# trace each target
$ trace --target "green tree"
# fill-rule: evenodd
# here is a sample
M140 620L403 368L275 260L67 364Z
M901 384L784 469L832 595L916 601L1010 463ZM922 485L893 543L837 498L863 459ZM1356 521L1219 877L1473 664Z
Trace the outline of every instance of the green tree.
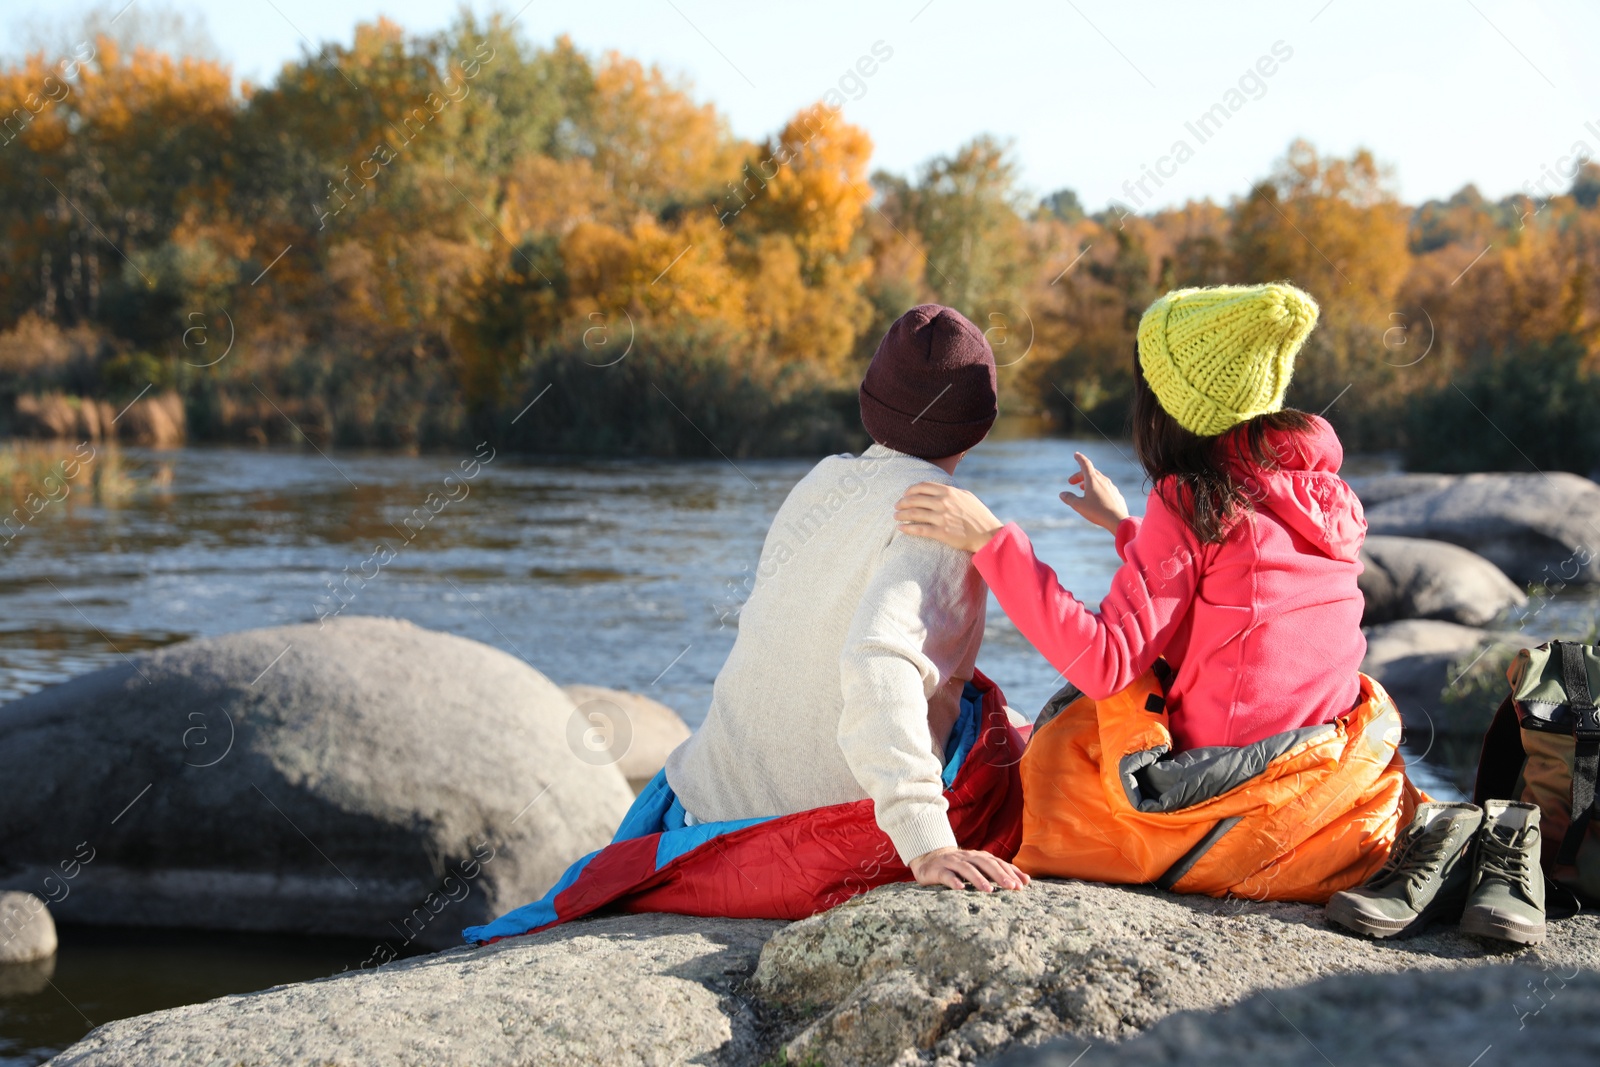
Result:
M1052 217L1068 224L1078 222L1086 216L1077 193L1069 188L1062 188L1044 197L1040 203L1040 210Z
M1006 146L989 136L979 136L949 156L936 157L924 167L915 185L886 176L878 183L889 214L919 241L927 259L926 281L940 301L980 320L991 303L1013 299L1027 272L1027 244L1019 211L1022 205L1015 165Z
M1600 164L1593 161L1586 161L1579 169L1568 192L1580 206L1586 209L1593 209L1600 200Z
M1405 455L1408 469L1454 472L1489 470L1562 470L1588 475L1600 468L1600 426L1592 415L1600 406L1600 381L1584 369L1587 347L1574 337L1562 336L1549 343L1531 344L1497 354L1415 401L1407 415L1408 439Z

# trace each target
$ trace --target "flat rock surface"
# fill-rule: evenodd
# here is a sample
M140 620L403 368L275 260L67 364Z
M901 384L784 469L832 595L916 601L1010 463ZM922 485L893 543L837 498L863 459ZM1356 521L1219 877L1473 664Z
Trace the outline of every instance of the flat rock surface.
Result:
M559 688L523 661L484 644L390 619L345 616L326 623L249 631L175 644L0 706L0 889L52 887L52 907L59 922L332 933L373 937L380 962L403 946L441 947L459 943L459 931L540 896L573 860L607 842L633 798L616 767L582 760L570 739L577 708Z
M1563 973L1600 967L1600 916L1584 915L1552 924L1549 942L1538 948L1511 952L1446 928L1401 942L1369 942L1325 924L1320 906L1177 897L1160 891L1052 881L1036 883L1024 892L983 895L893 885L781 930L764 949L755 984L759 994L793 1008L799 1032L787 1043L790 1063L813 1058L827 1065L929 1062L952 1064L993 1057L1014 1043L1033 1044L1065 1032L1096 1042L1128 1038L1177 1011L1222 1009L1258 991L1291 987L1341 973L1449 969L1513 960Z
M1570 969L1488 966L1459 971L1372 976L1341 976L1270 994L1256 994L1229 1011L1182 1013L1163 1020L1139 1037L1110 1047L1071 1038L1003 1056L997 1067L1142 1067L1233 1067L1382 1064L1391 1067L1505 1067L1530 1063L1555 1067L1590 1067L1600 1060L1600 973Z
M902 885L881 888L829 912L794 924L647 915L593 919L480 949L459 949L360 972L108 1023L51 1062L59 1067L263 1067L281 1064L374 1067L539 1064L760 1064L774 1062L864 1065L983 1062L1009 1050L1068 1035L1101 1044L1134 1036L1177 1012L1226 1008L1263 991L1283 990L1339 974L1453 970L1507 961L1561 976L1600 965L1600 918L1585 915L1553 924L1547 945L1511 952L1446 929L1399 943L1370 943L1325 925L1320 907L1178 897L1152 890L1041 880L1024 892L984 895Z
M522 1067L533 1064L754 1063L758 1023L752 1010L732 993L753 970L762 942L780 923L646 915L593 920L476 949L458 949L351 974L183 1007L107 1024L49 1062L57 1067L196 1067L301 1064L319 1067L438 1067L457 1064L478 1067Z

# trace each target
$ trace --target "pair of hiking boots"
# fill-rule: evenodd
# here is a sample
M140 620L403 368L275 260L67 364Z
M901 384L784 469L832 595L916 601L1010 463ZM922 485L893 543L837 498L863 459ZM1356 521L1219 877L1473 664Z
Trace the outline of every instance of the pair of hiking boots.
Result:
M1464 803L1426 803L1418 806L1413 822L1399 835L1387 862L1364 886L1335 893L1326 906L1328 920L1375 939L1414 934L1433 921L1458 921L1463 932L1525 945L1541 943L1545 937L1544 884L1540 863L1539 808L1530 804L1489 800L1483 808Z

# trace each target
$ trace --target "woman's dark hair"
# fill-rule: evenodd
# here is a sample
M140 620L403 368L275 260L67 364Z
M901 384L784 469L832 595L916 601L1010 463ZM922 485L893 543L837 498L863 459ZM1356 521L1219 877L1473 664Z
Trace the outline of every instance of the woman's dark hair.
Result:
M1202 544L1220 544L1235 523L1253 508L1252 489L1228 473L1229 449L1234 450L1234 458L1267 470L1279 469L1283 460L1266 441L1268 431L1304 432L1312 427L1312 416L1298 410L1285 409L1255 417L1219 436L1199 436L1185 429L1164 410L1143 376L1136 346L1134 357L1134 396L1132 414L1132 436L1135 454L1166 504L1182 518Z

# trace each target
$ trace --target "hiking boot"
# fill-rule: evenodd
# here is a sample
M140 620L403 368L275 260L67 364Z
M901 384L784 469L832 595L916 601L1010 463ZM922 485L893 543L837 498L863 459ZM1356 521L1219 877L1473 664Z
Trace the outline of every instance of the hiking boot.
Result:
M1525 945L1538 944L1545 940L1544 880L1540 866L1540 810L1536 805L1489 799L1485 805L1485 818L1477 836L1477 854L1471 877L1469 895L1460 924L1464 932Z
M1469 803L1430 803L1419 804L1413 821L1399 834L1383 867L1364 886L1335 893L1326 905L1326 918L1358 933L1379 939L1414 933L1436 919L1454 921L1465 904L1472 877L1471 846L1484 817L1481 809Z

